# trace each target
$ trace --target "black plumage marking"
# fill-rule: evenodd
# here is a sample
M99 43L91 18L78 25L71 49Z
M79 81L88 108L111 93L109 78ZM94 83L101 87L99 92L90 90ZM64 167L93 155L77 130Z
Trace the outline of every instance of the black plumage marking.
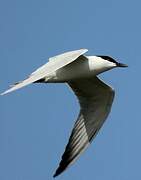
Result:
M108 61L115 63L117 66L119 64L116 60L109 56L104 56L98 55L98 57L100 57Z

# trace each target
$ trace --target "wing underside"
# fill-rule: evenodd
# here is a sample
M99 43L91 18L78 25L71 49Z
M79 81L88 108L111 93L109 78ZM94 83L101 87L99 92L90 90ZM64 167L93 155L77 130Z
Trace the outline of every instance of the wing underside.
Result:
M69 83L70 86L75 93L78 98L80 106L80 113L76 122L73 129L64 153L61 161L58 168L55 173L54 176L55 177L61 173L73 163L89 145L92 141L98 132L108 115L110 111L114 96L114 92L111 87L110 87L104 83L96 77L92 79L91 79L76 81L78 82L73 82Z

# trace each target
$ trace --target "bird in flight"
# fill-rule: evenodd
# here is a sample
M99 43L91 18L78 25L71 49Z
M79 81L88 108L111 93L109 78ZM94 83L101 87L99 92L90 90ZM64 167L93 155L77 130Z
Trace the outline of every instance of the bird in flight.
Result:
M74 125L72 132L58 168L57 169L54 175L54 177L58 176L72 164L73 164L80 155L90 144L97 134L107 117L111 109L112 104L114 97L115 92L113 88L112 88L97 77L101 73L117 67L127 67L127 65L118 62L111 57L107 56L89 56L83 55L89 50L85 49L81 49L79 50L71 51L49 58L49 62L39 68L31 74L28 78L15 84L9 89L0 95L6 94L33 83L67 83L77 97L80 105L80 111L77 120Z

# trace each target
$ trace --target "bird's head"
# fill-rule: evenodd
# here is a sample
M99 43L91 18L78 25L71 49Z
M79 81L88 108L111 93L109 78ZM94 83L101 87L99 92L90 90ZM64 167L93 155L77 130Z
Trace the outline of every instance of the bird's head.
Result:
M101 58L102 59L100 60L105 62L105 65L107 65L108 68L108 66L112 68L113 66L113 68L116 67L128 67L128 65L118 62L116 60L109 56L96 56Z
M129 67L125 64L121 63L117 61L111 57L109 56L104 56L99 55L95 56L89 56L88 59L90 60L89 63L89 67L92 71L93 70L98 74L111 69L118 67Z

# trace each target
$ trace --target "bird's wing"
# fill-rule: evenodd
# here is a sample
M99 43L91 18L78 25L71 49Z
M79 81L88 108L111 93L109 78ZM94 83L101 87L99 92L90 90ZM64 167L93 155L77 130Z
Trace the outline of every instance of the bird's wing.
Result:
M80 155L88 146L96 135L107 117L110 111L114 97L114 90L109 86L103 82L97 77L94 77L90 79L85 79L78 81L70 82L69 85L72 89L77 97L79 101L80 107L80 113L76 122L73 129L64 153L61 161L58 168L55 173L54 177L60 174L77 159Z
M55 56L49 59L49 62L48 62L44 65L39 68L35 71L26 79L15 84L9 89L0 95L3 95L18 89L28 85L34 82L47 76L53 72L54 72L70 63L77 59L78 57L82 55L88 51L87 49L79 49L81 50L77 50L64 53L60 55Z

